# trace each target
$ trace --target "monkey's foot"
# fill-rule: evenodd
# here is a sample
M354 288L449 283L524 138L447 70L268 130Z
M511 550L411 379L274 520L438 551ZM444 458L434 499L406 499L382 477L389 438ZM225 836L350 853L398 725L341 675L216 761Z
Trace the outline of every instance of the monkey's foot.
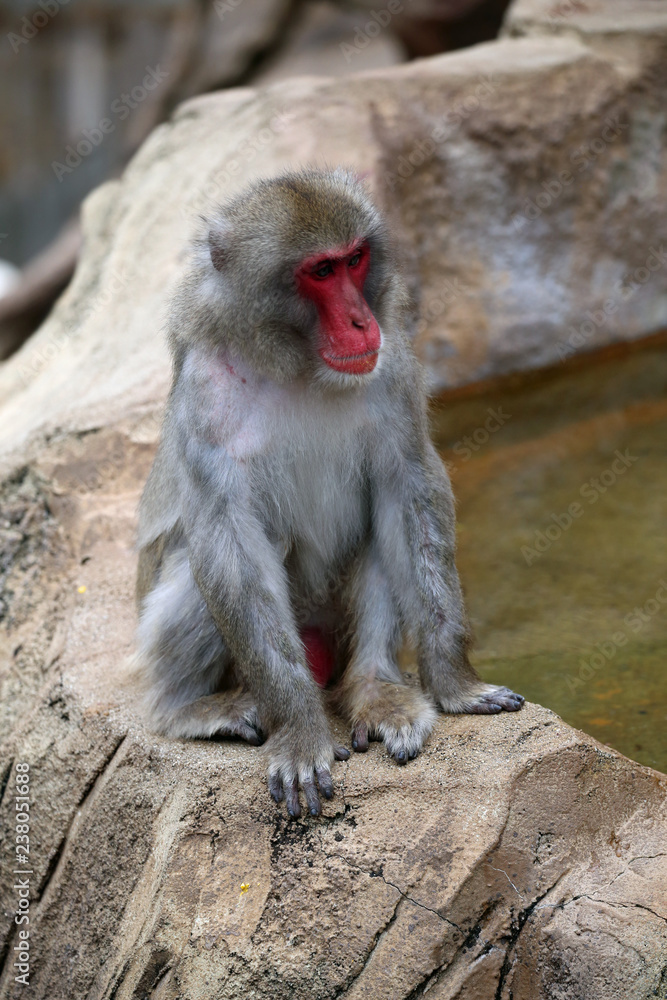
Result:
M265 737L262 731L257 708L250 694L241 694L230 698L222 708L220 723L213 735L220 738L237 737L255 746L263 745Z
M472 693L454 698L443 698L437 699L443 712L452 713L477 714L496 714L502 711L514 712L520 710L525 700L523 696L506 687L480 683Z
M352 746L356 752L368 751L369 740L382 740L391 756L401 765L416 757L435 722L437 714L432 702L419 691L399 683L392 683L372 681L357 685L343 694L343 703L348 717L352 725Z
M330 765L332 760L347 760L351 754L345 747L332 744L331 740L314 738L303 741L309 744L307 749L288 732L278 732L271 737L267 745L270 756L268 783L270 793L277 803L285 800L288 813L294 817L299 817L301 813L299 790L304 792L309 813L314 816L321 815L321 805L318 790L327 799L332 799L334 791Z
M249 694L236 691L226 691L203 697L176 710L171 717L166 728L166 735L193 738L230 738L237 737L254 746L260 746L264 741L257 709L253 699Z

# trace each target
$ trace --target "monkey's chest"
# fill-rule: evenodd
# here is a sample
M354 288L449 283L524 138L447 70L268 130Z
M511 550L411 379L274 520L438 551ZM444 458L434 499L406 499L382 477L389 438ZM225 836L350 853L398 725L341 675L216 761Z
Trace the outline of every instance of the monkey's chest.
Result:
M291 571L299 576L306 585L317 586L356 549L368 526L368 499L362 463L355 459L355 455L339 445L285 454L269 464L267 480L264 485L263 515L268 533L282 551Z

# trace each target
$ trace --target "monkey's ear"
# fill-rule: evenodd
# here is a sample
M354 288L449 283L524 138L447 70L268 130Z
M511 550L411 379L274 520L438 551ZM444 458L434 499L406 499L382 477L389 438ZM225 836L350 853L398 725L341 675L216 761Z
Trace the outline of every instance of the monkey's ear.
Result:
M218 271L222 271L227 260L227 255L228 249L225 243L222 233L212 229L209 233L209 244L211 260L214 266Z
M228 264L233 244L233 227L223 215L209 222L209 232L208 239L210 255L213 266L219 271L223 271Z

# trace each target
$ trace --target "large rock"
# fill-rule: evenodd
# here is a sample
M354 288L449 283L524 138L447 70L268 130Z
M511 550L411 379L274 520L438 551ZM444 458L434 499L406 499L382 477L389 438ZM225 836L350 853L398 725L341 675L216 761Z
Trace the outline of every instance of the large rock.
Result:
M135 506L151 453L142 424L126 422L120 413L117 428L52 442L32 468L5 487L2 510L20 541L7 577L9 600L2 702L2 839L7 857L14 844L16 763L30 766L30 988L14 983L13 957L7 958L0 982L0 998L120 1000L231 1000L252 997L268 1000L405 1000L425 995L443 1000L637 1000L664 996L667 929L665 842L667 827L665 777L641 767L565 725L549 711L531 704L515 716L442 718L421 757L404 769L391 764L381 745L334 768L338 793L319 820L289 821L267 796L262 752L239 744L171 741L147 734L136 715L133 682L125 666L132 647ZM18 883L5 877L0 890L1 935L6 955L14 956Z
M637 66L648 58L657 58L664 49L667 32L667 8L662 0L642 0L641 4L632 0L515 0L509 7L504 21L504 34L513 37L544 35L576 35L606 54L617 60L627 60Z

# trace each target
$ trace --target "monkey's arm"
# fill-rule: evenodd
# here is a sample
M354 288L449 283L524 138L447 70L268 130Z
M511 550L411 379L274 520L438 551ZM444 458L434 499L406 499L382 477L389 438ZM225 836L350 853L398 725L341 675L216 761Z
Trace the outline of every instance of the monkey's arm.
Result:
M237 671L257 702L262 728L268 733L269 787L276 801L285 797L290 814L299 815L299 785L303 789L311 814L319 814L320 806L315 780L327 799L334 794L329 767L335 756L343 760L348 752L334 745L318 688L306 664L289 600L286 573L253 508L249 485L240 463L229 458L224 448L213 446L190 433L186 446L187 487L183 502L182 522L193 575L215 622L230 649Z
M403 428L409 428L399 446L376 456L373 496L373 523L376 542L404 621L410 626L418 645L420 674L423 688L431 693L440 709L446 712L491 713L520 708L524 698L505 688L483 683L468 660L469 632L455 560L455 513L453 496L446 471L429 438L425 415L407 405Z

